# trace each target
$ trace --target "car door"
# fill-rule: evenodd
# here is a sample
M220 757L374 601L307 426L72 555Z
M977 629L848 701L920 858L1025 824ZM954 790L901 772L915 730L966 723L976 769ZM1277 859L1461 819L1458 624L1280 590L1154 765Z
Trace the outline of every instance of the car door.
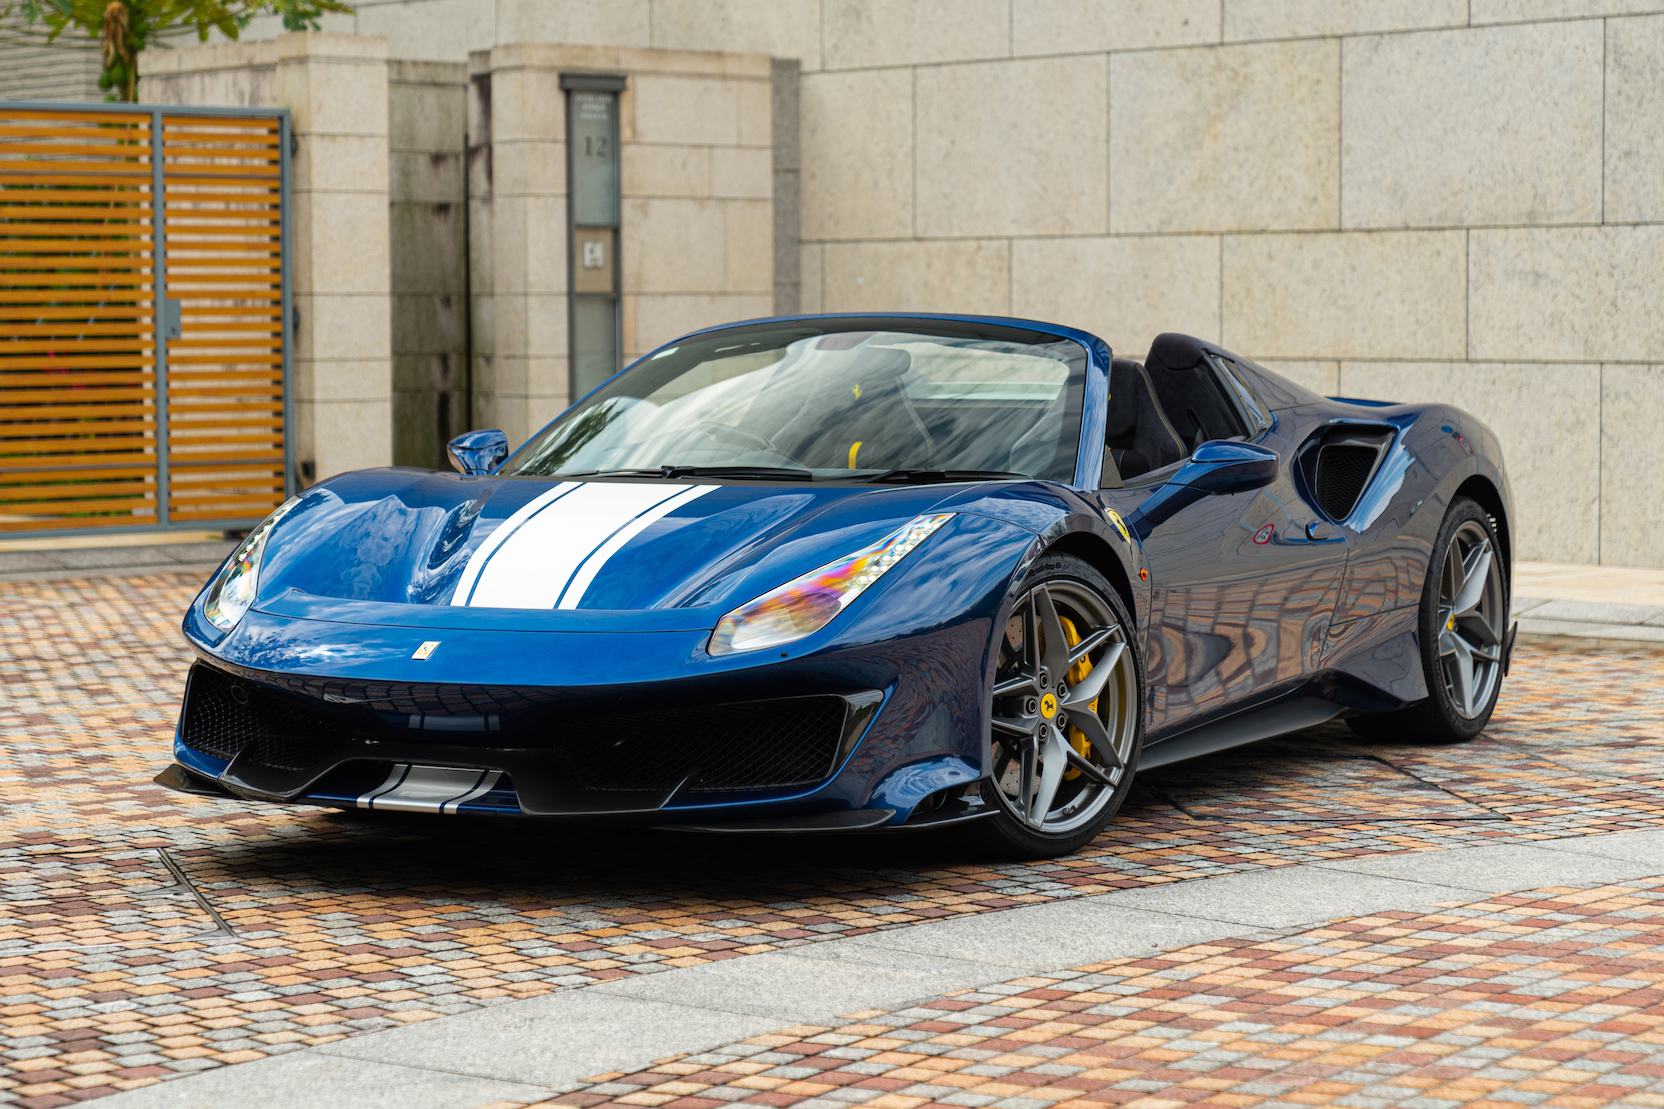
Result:
M1155 366L1151 379L1159 404L1187 457L1202 442L1218 439L1249 440L1278 454L1277 478L1258 490L1203 497L1153 529L1143 542L1152 588L1145 654L1149 699L1148 738L1154 741L1298 681L1317 669L1345 562L1345 539L1299 498L1292 479L1293 447L1244 377L1229 360L1209 355L1184 380L1162 380L1174 371ZM1127 515L1178 468L1168 466L1101 494L1107 506Z

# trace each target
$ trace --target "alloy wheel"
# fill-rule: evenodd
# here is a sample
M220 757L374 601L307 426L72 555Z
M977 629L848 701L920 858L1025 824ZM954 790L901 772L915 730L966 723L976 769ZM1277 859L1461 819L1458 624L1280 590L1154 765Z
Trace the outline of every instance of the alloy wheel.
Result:
M1137 733L1136 671L1126 632L1107 602L1088 586L1068 580L1055 580L1036 585L1015 605L1002 638L994 691L990 741L996 797L1021 824L1036 832L1064 835L1091 823L1111 801L1128 767Z
M1451 535L1440 574L1438 620L1438 651L1445 687L1454 708L1465 719L1474 719L1486 709L1502 673L1502 649L1501 629L1506 616L1501 570L1490 539L1478 522L1468 519Z

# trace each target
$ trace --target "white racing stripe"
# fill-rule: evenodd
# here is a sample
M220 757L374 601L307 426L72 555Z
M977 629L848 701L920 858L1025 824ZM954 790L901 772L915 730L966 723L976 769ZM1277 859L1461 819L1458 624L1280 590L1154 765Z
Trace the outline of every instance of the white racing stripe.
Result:
M566 597L561 607L572 608L608 559L638 532L680 506L717 487L710 485L667 485L663 483L596 482L580 483L556 496L546 494L511 517L471 559L451 603L476 607L552 609Z
M583 483L563 481L527 503L505 520L472 554L459 580L451 602L452 606L467 605L480 575L493 556L524 523L552 503L578 488Z
M645 511L616 531L587 557L574 573L556 607L563 609L575 609L595 577L613 555L647 527L676 509L711 491L715 486L697 485L683 488L674 495Z
M364 809L433 813L455 815L458 806L488 793L504 775L501 770L467 769L394 763L387 779L373 790L357 798L357 807Z

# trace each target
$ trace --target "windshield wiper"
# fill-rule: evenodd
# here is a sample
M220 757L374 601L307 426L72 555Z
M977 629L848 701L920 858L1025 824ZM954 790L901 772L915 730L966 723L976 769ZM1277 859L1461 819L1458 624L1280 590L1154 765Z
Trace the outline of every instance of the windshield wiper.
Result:
M1030 475L1014 472L987 470L946 470L926 468L904 468L890 470L865 479L871 483L920 484L1009 479L1030 480Z
M782 467L758 466L677 466L667 465L660 468L661 475L667 478L690 476L748 478L811 481L815 476L810 470Z
M636 476L666 479L685 477L710 477L753 478L765 480L790 480L809 481L815 479L812 471L782 467L752 466L711 466L665 465L657 468L641 468L563 472L549 475L556 478L573 478L597 476Z
M648 476L657 477L662 475L660 469L596 469L581 471L559 472L546 476L565 479L595 476Z

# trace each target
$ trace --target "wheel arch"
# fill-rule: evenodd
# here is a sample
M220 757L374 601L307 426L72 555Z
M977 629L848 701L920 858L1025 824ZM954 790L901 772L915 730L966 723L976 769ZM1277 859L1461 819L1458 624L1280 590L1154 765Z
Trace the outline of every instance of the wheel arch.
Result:
M1510 527L1506 509L1499 491L1487 477L1481 474L1474 474L1465 480L1454 493L1458 497L1465 496L1475 501L1488 514L1501 546L1507 573L1506 586L1511 589L1513 561Z
M1090 532L1075 531L1064 534L1047 549L1047 553L1067 554L1080 559L1102 573L1115 589L1132 617L1136 627L1139 617L1139 610L1129 576L1122 561L1108 542Z

